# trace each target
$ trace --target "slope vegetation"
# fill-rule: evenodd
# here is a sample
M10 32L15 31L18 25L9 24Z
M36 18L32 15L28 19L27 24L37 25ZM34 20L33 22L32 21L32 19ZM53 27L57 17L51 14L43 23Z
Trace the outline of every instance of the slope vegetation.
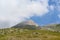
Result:
M30 30L26 29L14 28L9 28L5 29L0 29L0 40L60 40L60 33L58 32L53 31L55 32L52 31L44 30L39 29L41 30Z

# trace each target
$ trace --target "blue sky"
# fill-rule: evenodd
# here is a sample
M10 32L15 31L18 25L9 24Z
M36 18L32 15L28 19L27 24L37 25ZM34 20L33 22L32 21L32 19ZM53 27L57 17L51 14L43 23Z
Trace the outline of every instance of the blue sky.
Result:
M58 5L58 1L54 0L53 2L53 0L49 0L48 4L49 4L50 7L51 5L55 7L56 7L56 8L53 9L55 10L49 10L49 12L41 17L38 16L34 16L30 18L32 19L38 23L38 24L44 26L42 25L53 24L51 23L55 24L60 23L60 19L58 15L60 14L60 11L57 9L56 9L57 7L55 6L59 5L57 6L60 6L60 4Z
M22 21L25 21L27 19L32 19L33 20L40 25L43 25L41 26L54 23L55 24L56 23L60 23L60 1L58 0L0 0L0 28L4 28L10 26L16 25L18 23Z

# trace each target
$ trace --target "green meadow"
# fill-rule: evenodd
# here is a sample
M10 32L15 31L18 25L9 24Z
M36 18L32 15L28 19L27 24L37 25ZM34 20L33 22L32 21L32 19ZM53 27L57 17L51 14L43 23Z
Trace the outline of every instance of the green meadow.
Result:
M32 30L26 29L14 28L9 28L5 29L0 29L0 40L60 40L60 32L56 31L43 30L42 29L38 30Z

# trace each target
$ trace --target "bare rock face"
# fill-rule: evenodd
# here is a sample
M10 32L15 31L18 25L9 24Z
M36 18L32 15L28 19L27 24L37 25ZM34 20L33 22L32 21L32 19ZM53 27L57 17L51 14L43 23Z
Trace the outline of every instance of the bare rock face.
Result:
M33 25L38 26L38 24L37 24L33 21L31 20L26 21L22 22L22 24L27 25Z

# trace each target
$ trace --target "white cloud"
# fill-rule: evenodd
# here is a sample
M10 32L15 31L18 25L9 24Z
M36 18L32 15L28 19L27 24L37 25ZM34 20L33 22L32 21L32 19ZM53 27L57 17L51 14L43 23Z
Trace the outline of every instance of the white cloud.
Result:
M50 10L54 11L52 10L54 10L54 6L52 5L50 5Z
M55 6L56 10L60 12L60 0L54 0L55 4Z
M29 18L34 15L41 16L47 13L48 11L48 0L35 0L37 1L31 0L33 1L29 0L0 0L0 16L3 16L1 17L0 18L0 20L5 20L3 21L8 20L12 22L12 24L18 23L17 22L25 20L24 18Z
M60 14L58 16L60 19Z

